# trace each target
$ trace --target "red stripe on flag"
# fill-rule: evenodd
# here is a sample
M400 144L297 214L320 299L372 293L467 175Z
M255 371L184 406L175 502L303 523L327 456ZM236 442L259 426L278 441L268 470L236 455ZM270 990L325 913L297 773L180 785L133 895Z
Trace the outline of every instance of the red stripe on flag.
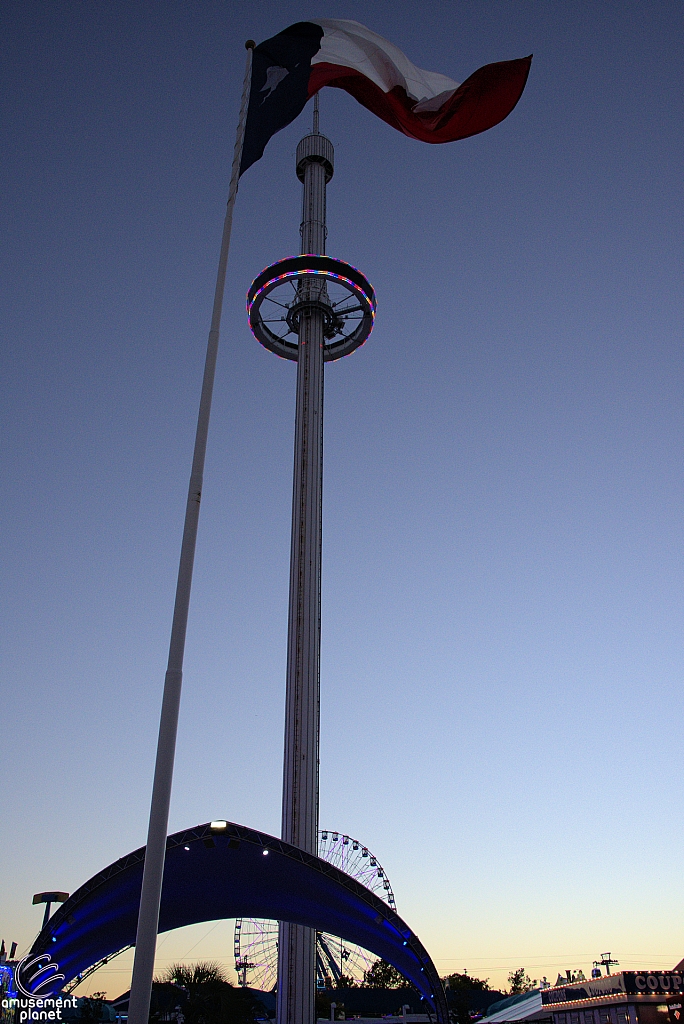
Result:
M327 63L312 64L308 88L308 97L314 96L324 85L343 89L383 120L409 137L428 143L446 143L469 137L489 129L505 119L518 102L526 83L532 61L531 57L485 65L472 74L437 111L415 114L412 109L415 104L401 87L395 87L391 92L386 93L355 69Z

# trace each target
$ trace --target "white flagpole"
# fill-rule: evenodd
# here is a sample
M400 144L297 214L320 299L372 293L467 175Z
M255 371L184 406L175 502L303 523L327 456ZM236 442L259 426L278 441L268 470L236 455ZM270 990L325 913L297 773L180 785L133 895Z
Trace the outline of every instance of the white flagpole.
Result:
M219 339L220 325L234 205L237 193L250 89L253 41L245 43L248 52L226 213L224 223L212 315L208 341L182 542L167 669L165 679L141 894L128 1016L129 1024L148 1024L165 856L170 801L182 681L182 671L208 430Z

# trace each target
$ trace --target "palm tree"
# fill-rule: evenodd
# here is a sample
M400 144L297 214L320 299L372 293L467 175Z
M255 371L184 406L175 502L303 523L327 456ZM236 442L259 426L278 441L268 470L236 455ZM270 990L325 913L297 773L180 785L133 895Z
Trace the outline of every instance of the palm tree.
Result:
M185 1024L251 1024L255 1017L254 1001L250 994L242 989L236 989L229 981L223 968L218 962L199 962L192 966L180 963L173 964L157 981L161 983L172 984L183 990L184 996L181 1002L181 1010Z

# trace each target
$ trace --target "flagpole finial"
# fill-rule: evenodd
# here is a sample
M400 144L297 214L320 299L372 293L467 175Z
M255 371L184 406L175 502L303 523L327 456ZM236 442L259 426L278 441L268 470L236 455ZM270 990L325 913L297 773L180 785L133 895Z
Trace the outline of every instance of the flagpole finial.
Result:
M253 39L248 39L245 43L245 48L254 50L256 47L256 43Z

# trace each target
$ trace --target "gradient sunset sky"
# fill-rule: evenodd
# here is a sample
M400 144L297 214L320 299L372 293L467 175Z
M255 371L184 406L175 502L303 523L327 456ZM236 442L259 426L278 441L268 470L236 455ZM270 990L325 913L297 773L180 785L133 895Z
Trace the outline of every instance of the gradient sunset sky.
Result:
M321 717L321 823L358 837L378 855L391 880L400 914L415 928L442 974L466 969L498 986L521 964L535 977L583 967L610 949L624 967L672 967L684 956L682 599L684 466L682 213L684 4L677 0L447 0L425 4L351 0L342 3L89 0L7 0L0 15L3 76L2 380L3 500L0 937L27 950L42 921L31 895L46 888L73 891L96 871L144 842L190 459L247 40L263 40L295 21L320 17L356 19L391 40L418 66L462 81L483 64L535 54L520 104L502 125L466 141L435 147L408 140L335 89L321 95L321 129L336 146L336 173L328 189L328 252L363 269L378 292L377 327L364 349L326 369ZM301 189L294 172L295 145L311 124L309 107L243 177L236 209L189 628L170 831L220 817L278 834L280 821L295 366L273 357L251 338L244 293L261 268L298 250ZM158 969L177 959L232 959L232 922L200 925L160 940ZM82 987L117 995L129 986L130 954Z

